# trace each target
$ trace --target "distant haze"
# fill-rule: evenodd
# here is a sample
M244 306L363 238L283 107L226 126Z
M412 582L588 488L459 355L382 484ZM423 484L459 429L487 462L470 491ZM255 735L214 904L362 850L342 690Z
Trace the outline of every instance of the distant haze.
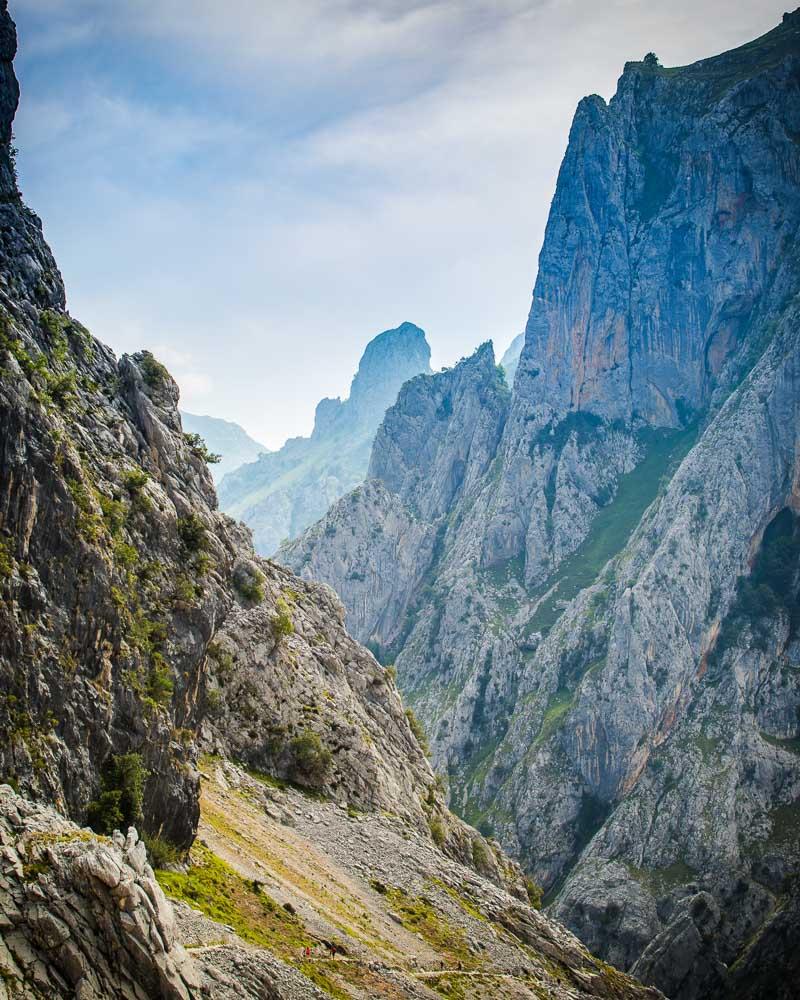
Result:
M311 430L316 400L346 394L362 348L373 335L407 319L426 328L435 367L451 363L491 338L498 358L524 326L549 204L575 104L588 92L611 97L624 62L654 49L664 64L682 64L745 42L779 23L783 7L768 2L612 0L377 0L295 0L290 4L208 0L10 0L20 33L21 108L16 124L21 184L26 201L39 213L66 278L70 310L118 352L149 347L180 381L183 408L236 421L269 448Z

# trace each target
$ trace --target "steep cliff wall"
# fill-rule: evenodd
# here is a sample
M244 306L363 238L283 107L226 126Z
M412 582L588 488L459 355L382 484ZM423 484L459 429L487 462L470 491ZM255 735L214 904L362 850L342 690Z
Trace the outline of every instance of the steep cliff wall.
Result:
M481 472L445 507L438 501L450 458L430 464L423 443L437 439L438 426L402 395L377 436L370 469L385 489L367 484L387 512L402 501L438 541L434 557L409 550L387 520L369 528L393 532L380 545L400 550L391 580L368 592L371 563L350 561L335 539L359 528L346 514L351 498L280 556L301 573L327 581L341 593L357 635L396 662L401 685L430 729L435 761L449 773L451 803L517 853L549 890L555 911L594 948L680 998L726 995L744 988L739 969L762 967L757 943L776 919L786 934L787 895L798 861L796 611L798 580L796 539L798 430L797 335L799 180L800 13L758 41L688 67L665 69L652 58L628 64L610 104L592 96L579 105L554 198L514 391L497 445L484 450ZM409 424L423 459L413 492L402 459ZM402 628L384 612L392 605L415 609ZM782 550L783 575L774 577L775 544Z

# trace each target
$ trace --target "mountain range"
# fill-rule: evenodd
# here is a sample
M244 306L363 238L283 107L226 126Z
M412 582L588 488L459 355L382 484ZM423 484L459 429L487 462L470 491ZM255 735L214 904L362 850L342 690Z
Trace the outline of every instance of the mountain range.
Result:
M262 455L225 476L219 486L220 505L225 512L243 521L252 529L256 550L266 556L272 555L283 541L295 537L324 514L330 505L364 480L375 433L387 410L394 402L403 383L417 375L430 372L430 350L423 331L413 324L406 322L373 338L364 351L347 399L325 398L316 407L313 433L310 438L290 438L279 451Z
M773 31L737 49L682 67L664 68L654 54L626 65L613 98L586 97L577 108L554 195L512 394L499 376L489 343L451 370L406 384L376 434L366 481L276 557L303 577L331 584L347 606L347 627L389 665L425 727L453 809L501 843L545 887L548 912L571 928L592 951L677 1000L793 996L798 976L800 824L800 343L800 144L800 12L793 12Z
M10 138L20 93L13 67L17 38L6 0L0 0L0 956L0 997L30 1000L293 1000L379 996L425 1000L439 996L497 996L658 1000L660 995L592 956L572 934L540 912L540 890L501 849L448 811L415 716L402 705L393 674L345 632L342 608L330 588L306 582L253 552L248 530L218 511L204 444L182 428L176 383L151 352L117 356L66 311L65 287L37 216L21 201Z
M270 449L256 441L239 425L234 422L211 416L193 414L180 410L181 420L186 433L199 435L209 451L217 460L211 463L211 473L216 485L228 473L235 470L244 464L256 461L261 454L268 453Z

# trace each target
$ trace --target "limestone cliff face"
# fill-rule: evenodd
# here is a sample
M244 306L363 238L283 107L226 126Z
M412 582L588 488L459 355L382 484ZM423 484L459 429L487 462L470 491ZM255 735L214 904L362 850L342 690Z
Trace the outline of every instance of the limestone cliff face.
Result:
M295 537L321 517L336 500L363 481L367 469L374 435L388 407L393 404L403 383L416 375L429 372L430 350L423 331L411 323L403 323L398 328L381 333L367 345L346 400L325 398L317 405L312 438L292 438L278 451L264 455L224 477L220 485L220 504L226 512L242 520L252 529L256 548L262 555L272 555L283 541Z
M253 552L247 530L219 512L202 448L182 431L176 384L153 356L144 352L119 359L66 312L62 282L35 216L20 203L8 143L18 92L12 66L16 33L4 0L0 4L0 569L0 997L165 1000L353 996L377 991L416 1000L431 994L422 977L461 977L466 962L481 996L505 994L512 978L520 996L660 997L595 959L568 932L531 908L521 869L450 811L390 672L346 633L341 606L329 587L301 580ZM184 854L198 830L200 750L230 758L211 762L224 816L206 811L204 821L236 862L228 865L205 844L160 879L174 892L189 883L177 920L146 858ZM299 956L301 944L343 939L356 954L331 978ZM359 419L375 415L375 381L353 388ZM281 866L288 839L303 855L302 873ZM280 891L287 878L297 893L277 904L264 890L263 876ZM309 863L328 874L323 888L304 866ZM401 924L408 956L394 945ZM231 757L255 770L257 778L230 764ZM461 451L467 472L477 457ZM420 976L417 954L431 967Z
M381 551L400 550L391 578L370 592L352 579L371 577L371 563L350 561L336 539L352 531L361 558L359 520L369 524L358 497L346 499L318 527L281 555L293 567L329 583L342 594L355 633L397 664L400 683L429 728L436 762L449 773L451 802L518 854L550 890L554 910L595 949L678 998L731 995L745 989L739 968L766 969L758 941L774 954L773 926L788 934L785 902L798 861L796 613L800 556L797 549L798 343L800 15L795 12L771 33L737 50L684 68L664 69L651 59L627 65L611 103L589 97L578 107L551 212L515 387L496 445L482 451L481 471L458 492L447 495L448 465L429 458L423 443L438 440L438 425L401 397L378 434L371 462L373 515L406 507L438 541L432 555L403 545L410 521L382 521ZM406 464L408 427L413 425L421 457L419 476ZM409 609L401 626L385 612L389 606Z

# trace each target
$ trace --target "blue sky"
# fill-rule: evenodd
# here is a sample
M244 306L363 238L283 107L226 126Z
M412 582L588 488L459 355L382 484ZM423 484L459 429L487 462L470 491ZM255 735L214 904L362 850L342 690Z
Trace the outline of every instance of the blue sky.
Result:
M311 428L314 405L324 395L346 394L362 348L377 333L409 319L427 330L435 367L449 364L491 338L499 354L524 326L547 212L575 104L586 93L612 94L624 62L655 50L665 65L682 64L742 43L779 23L782 7L759 0L675 0L671 3L623 0L241 0L9 0L21 36L17 68L23 95L15 129L23 195L40 215L65 277L70 310L119 353L147 346L166 362L180 382L184 408L236 420L271 448Z

